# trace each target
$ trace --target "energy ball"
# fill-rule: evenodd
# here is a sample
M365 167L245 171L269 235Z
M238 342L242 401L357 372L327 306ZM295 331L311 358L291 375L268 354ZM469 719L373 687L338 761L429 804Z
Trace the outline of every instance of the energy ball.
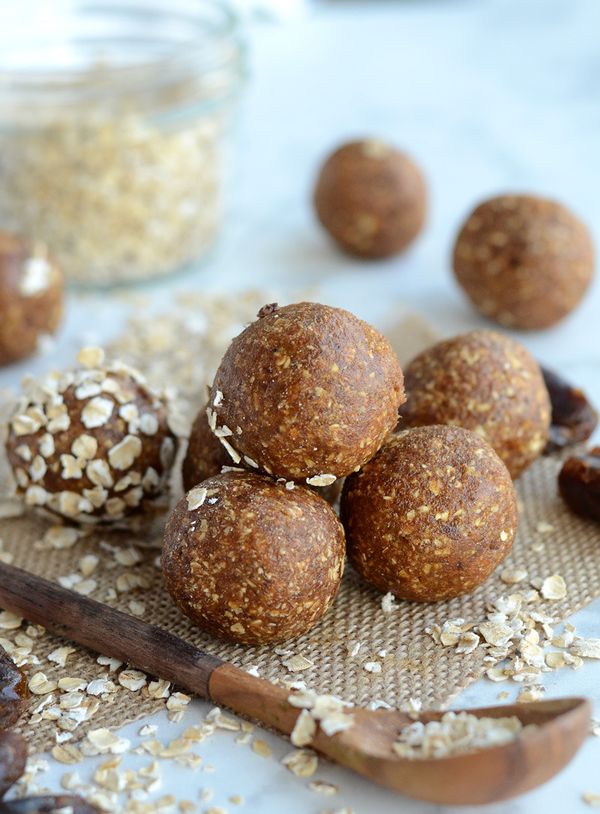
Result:
M550 400L539 365L527 350L513 339L493 331L477 330L437 343L417 356L406 368L407 401L401 409L400 427L439 424L457 425L474 431L486 439L505 463L514 479L543 452L548 439L551 417Z
M2 316L0 323L0 365L6 365L34 354L43 338L56 332L63 312L63 278L57 267L47 258L45 250L41 249L34 250L25 240L11 234L0 232L0 312Z
M374 455L396 424L398 407L404 402L403 377L399 363L388 341L372 327L345 310L308 301L280 308L275 305L263 307L258 316L230 345L217 371L210 396L209 425L229 452L234 464L242 463L286 480L305 480L311 486L325 486L359 468Z
M453 261L455 277L480 313L504 326L526 330L547 328L560 321L578 305L590 284L594 270L594 247L586 226L564 206L556 202L533 196L505 195L490 199L477 207L464 223L455 244Z
M140 373L122 364L105 365L103 351L98 348L86 348L80 352L78 359L81 367L72 371L50 374L44 381L28 383L9 424L6 446L8 457L17 485L17 491L28 506L83 524L121 521L130 515L143 513L154 499L164 491L176 449L176 440L167 423L167 407L163 400L149 389Z
M320 171L314 193L314 204L319 221L342 249L357 256L367 258L382 258L400 253L411 243L422 229L426 216L427 192L424 178L420 170L408 156L380 140L370 139L348 143L336 150L326 161Z
M227 640L248 644L261 644L293 638L308 632L324 614L337 593L343 571L345 550L343 529L334 512L324 500L303 486L289 489L267 477L250 472L230 472L210 478L191 490L179 502L167 522L162 558L162 566L167 588L175 603L200 628Z
M427 602L449 599L470 592L484 581L507 555L512 547L517 525L517 507L515 491L509 473L500 459L483 438L463 428L443 426L428 426L403 431L390 440L363 469L346 480L342 498L342 520L346 530L349 560L363 578L383 592L392 592L397 598Z
M188 491L208 478L221 472L223 466L231 466L233 462L228 452L211 430L208 423L207 412L207 407L201 409L195 419L191 429L187 450L182 465L182 478L184 491Z

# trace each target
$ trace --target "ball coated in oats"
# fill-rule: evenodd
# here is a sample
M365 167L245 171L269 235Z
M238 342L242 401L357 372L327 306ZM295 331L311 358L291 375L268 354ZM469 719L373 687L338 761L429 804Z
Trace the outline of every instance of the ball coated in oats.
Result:
M401 420L399 427L438 424L456 425L475 431L487 440L505 463L514 479L542 453L547 442L551 418L551 407L547 389L538 363L520 343L497 332L477 330L439 342L417 356L406 368L407 401L400 409Z
M166 527L162 557L162 566L167 588L175 603L199 627L218 637L241 643L260 644L293 638L309 631L325 613L337 593L344 566L344 536L342 527L334 512L324 500L306 488L297 486L291 490L267 477L250 472L230 472L209 478L186 494L173 510Z
M348 143L337 149L325 162L320 171L314 193L314 206L320 222L341 248L350 253L365 258L381 258L400 253L412 242L421 230L425 221L427 205L427 192L424 177L417 165L405 154L380 140L368 139Z
M388 341L372 327L345 310L315 303L304 302L279 308L275 305L262 308L258 318L233 340L217 371L210 396L209 423L222 442L231 452L233 464L241 462L287 480L307 480L309 485L324 486L362 466L377 451L396 424L398 406L404 402L403 377L399 363Z
M63 277L59 270L48 258L44 250L34 250L25 240L10 234L0 232L0 366L12 363L35 353L42 338L55 333L60 323L63 312Z
M167 423L167 408L165 402L147 386L141 374L120 363L105 366L103 352L97 348L85 348L78 356L81 366L75 370L51 374L41 381L28 382L9 423L6 449L19 494L28 506L80 523L115 522L147 510L153 500L164 492L176 449L176 440Z
M392 592L397 598L429 602L447 599L470 592L484 581L510 552L517 527L517 508L515 491L508 470L486 441L474 433L459 427L429 426L406 430L393 437L363 469L346 480L342 496L341 516L346 530L349 560L364 579L383 592Z
M560 321L577 306L587 290L594 273L594 247L588 229L571 211L559 203L534 196L504 195L483 202L470 215L462 227L455 244L453 262L455 276L477 310L485 316L507 327L523 329L541 329L549 327Z

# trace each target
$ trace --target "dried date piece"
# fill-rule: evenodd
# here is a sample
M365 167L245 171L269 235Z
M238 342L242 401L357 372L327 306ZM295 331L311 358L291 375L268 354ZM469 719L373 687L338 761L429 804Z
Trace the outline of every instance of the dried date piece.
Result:
M28 692L25 674L19 669L2 648L0 648L0 729L7 729L15 724L27 706Z
M550 397L552 412L552 416L549 439L543 454L551 454L573 445L586 441L592 434L598 423L598 414L588 400L584 392L549 369L542 367L542 374Z
M0 798L4 796L8 790L12 787L23 774L25 770L27 759L27 748L25 740L21 736L14 732L0 732Z
M0 803L0 814L67 814L100 814L100 809L78 796L66 795L34 797Z
M580 457L572 457L566 460L559 474L558 482L560 494L571 510L581 516L588 517L600 522L600 446L596 446Z

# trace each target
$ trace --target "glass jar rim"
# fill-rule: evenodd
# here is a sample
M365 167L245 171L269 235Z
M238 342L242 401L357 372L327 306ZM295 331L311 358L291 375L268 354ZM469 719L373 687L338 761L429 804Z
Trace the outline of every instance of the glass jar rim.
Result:
M39 92L77 99L118 94L120 89L129 94L138 86L148 88L150 84L160 88L189 78L191 74L222 77L227 71L232 82L242 76L244 47L240 16L229 0L72 0L62 0L64 33L41 33L38 37L24 36L4 44L0 33L0 99L6 91L15 99L32 99ZM217 81L214 85L213 100L225 94L227 82ZM126 45L135 51L135 58L123 59ZM90 24L98 26L98 33L91 34L85 30ZM123 51L118 61L114 58L118 47ZM137 33L127 35L127 28L132 25Z

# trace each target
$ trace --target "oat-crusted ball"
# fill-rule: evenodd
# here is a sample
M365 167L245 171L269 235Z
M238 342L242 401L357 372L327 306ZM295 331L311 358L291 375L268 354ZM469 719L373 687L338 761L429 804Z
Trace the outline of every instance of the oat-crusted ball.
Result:
M80 523L115 522L148 509L151 500L164 491L176 449L176 441L167 423L167 407L163 400L150 390L141 374L123 364L104 365L104 353L99 348L86 348L79 355L80 368L62 373L51 374L40 382L28 382L10 422L6 448L19 493L27 505Z
M259 644L289 639L307 632L324 614L337 593L344 565L344 536L342 527L332 509L323 499L304 487L287 488L267 477L250 472L229 472L208 479L188 492L175 507L166 527L162 557L162 567L168 591L179 608L199 627L219 637L242 643Z
M514 479L544 450L548 437L551 418L550 400L539 365L527 350L515 340L494 331L477 330L437 343L417 356L408 366L406 372L407 402L402 406L400 427L434 424L447 424L465 427L485 437L506 465Z
M43 247L34 248L21 238L0 231L0 365L5 365L34 354L41 340L55 332L61 320L63 311L63 278L57 267L49 260Z
M250 324L230 345L216 374L210 396L209 425L229 452L233 462L259 468L276 477L294 480L306 479L309 485L325 486L357 469L374 455L396 423L398 406L404 402L403 377L399 363L388 341L372 327L345 310L315 303L305 302L278 308L275 304L261 309L258 320Z
M508 470L486 441L474 433L459 427L428 426L403 431L387 443L362 471L347 478L342 497L342 518L346 531L349 557L356 570L369 582L383 592L391 592L398 598L427 602L447 599L470 592L487 578L511 550L517 526L517 508L515 491Z
M352 254L367 258L380 258L397 254L406 248L422 229L426 216L427 192L424 178L419 168L407 155L376 138L347 143L331 154L320 170L314 194L314 205L320 222L342 249Z
M594 248L588 228L562 204L538 197L521 195L503 195L486 201L479 205L466 220L456 240L453 262L456 277L477 310L484 315L507 327L523 329L542 329L553 325L562 319L578 305L592 279L594 268Z

